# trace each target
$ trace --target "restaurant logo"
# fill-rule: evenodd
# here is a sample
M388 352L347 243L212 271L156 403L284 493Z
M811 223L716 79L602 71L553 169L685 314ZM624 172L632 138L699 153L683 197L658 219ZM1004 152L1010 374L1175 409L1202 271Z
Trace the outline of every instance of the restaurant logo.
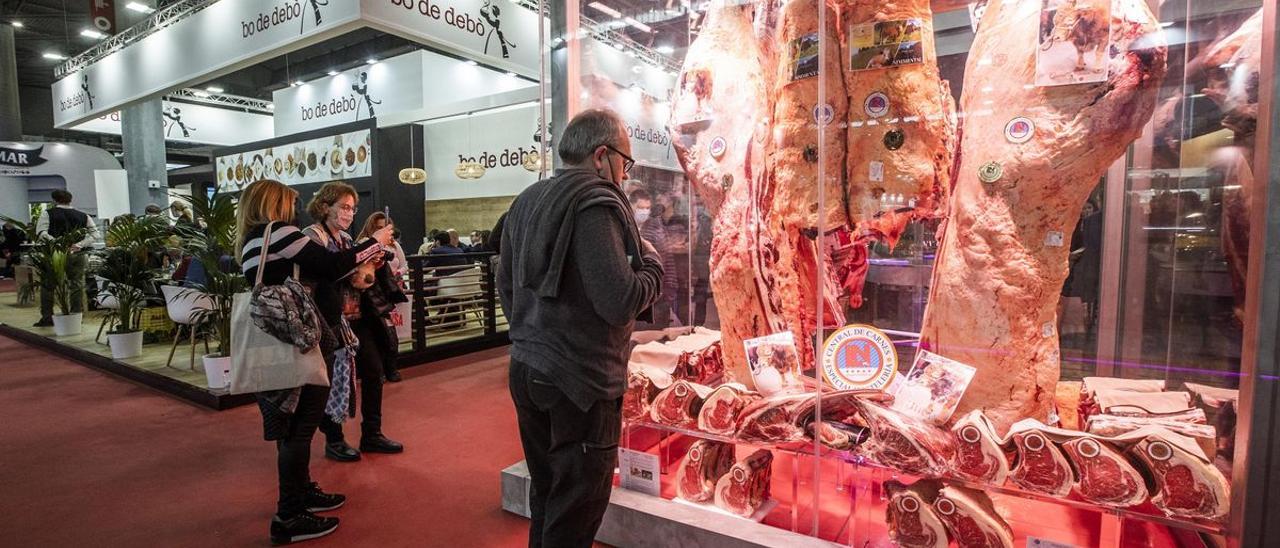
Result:
M514 49L517 46L507 40L501 28L501 11L499 7L490 0L486 0L480 11L482 18L488 23L491 28L486 37L484 52L485 55L489 55L489 48L492 38L496 35L499 45L501 46L502 58L506 59L510 57L510 49Z
M298 20L300 35L305 33L306 20L308 13L307 7L310 7L310 13L314 20L313 28L318 28L323 22L323 8L327 8L330 0L287 0L268 12L261 12L255 17L241 21L242 38L248 38L256 34L264 32L274 27L289 23L296 19Z
M357 83L352 85L352 89L363 100L369 111L368 116L371 118L375 116L374 105L379 105L383 102L379 100L374 100L368 92L368 73L365 71L361 71ZM360 120L360 107L359 100L357 100L356 111L356 120Z
M850 325L832 334L824 344L822 355L822 373L829 384L838 390L869 389L882 389L888 386L897 373L898 357L892 342L886 334L873 327L865 325Z
M191 132L196 131L196 128L190 127L181 120L182 116L181 109L176 107L166 107L162 113L164 117L170 121L164 125L167 125L166 137L170 136L174 127L180 128L183 138L191 138Z
M4 147L0 147L0 165L20 167L35 167L44 163L48 160L42 157L43 146L33 149L20 149Z
M479 11L479 16L475 17L470 13L463 13L451 6L442 11L439 0L388 0L390 4L411 11L416 11L421 15L438 21L442 21L447 25L485 39L483 54L490 55L490 46L496 43L504 59L510 57L510 50L516 48L515 44L507 39L502 29L503 19L500 7L492 0L486 0Z
M92 110L93 106L94 96L91 91L89 77L86 72L82 72L80 87L82 91L71 96L65 99L59 100L59 105L60 111L64 112L85 104L85 111Z

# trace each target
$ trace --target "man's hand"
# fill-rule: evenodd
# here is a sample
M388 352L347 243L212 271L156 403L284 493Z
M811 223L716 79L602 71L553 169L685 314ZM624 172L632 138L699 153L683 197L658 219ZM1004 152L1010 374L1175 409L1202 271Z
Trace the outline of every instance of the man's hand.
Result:
M660 260L660 256L657 251L655 247L646 239L642 238L642 250L644 256L651 256Z

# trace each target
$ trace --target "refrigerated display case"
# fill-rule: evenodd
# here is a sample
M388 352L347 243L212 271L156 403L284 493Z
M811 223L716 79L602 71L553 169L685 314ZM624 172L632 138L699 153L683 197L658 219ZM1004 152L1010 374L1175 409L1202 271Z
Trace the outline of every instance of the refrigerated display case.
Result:
M550 90L557 125L588 108L611 108L624 119L638 166L623 189L651 213L640 225L665 257L665 297L653 322L637 327L622 446L626 453L657 456L659 497L698 512L729 514L843 545L1030 545L1036 542L1086 546L1255 544L1261 503L1245 499L1248 447L1264 444L1269 431L1249 432L1249 410L1271 404L1253 393L1275 385L1272 345L1249 343L1274 332L1276 308L1260 295L1276 257L1265 249L1269 137L1275 5L1269 3L1118 0L996 0L988 2L761 1L657 2L594 0L551 5Z

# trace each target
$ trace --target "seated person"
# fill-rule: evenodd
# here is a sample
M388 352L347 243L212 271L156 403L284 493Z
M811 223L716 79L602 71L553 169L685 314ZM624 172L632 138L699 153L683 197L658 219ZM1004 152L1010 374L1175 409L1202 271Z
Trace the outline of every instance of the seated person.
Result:
M469 259L462 255L466 252L459 246L451 242L450 236L447 232L436 234L435 239L436 244L427 254L430 258L428 265L434 267L465 266L469 264ZM448 269L452 271L457 269Z

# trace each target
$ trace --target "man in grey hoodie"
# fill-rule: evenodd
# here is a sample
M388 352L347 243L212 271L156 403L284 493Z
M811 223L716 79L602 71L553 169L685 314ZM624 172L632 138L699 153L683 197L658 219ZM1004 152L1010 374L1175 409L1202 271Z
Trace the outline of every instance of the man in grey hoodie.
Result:
M590 547L608 504L621 427L621 406L627 380L628 343L637 318L643 316L660 295L663 273L661 258L640 235L631 206L620 188L634 162L630 157L630 143L623 122L610 110L587 110L571 119L557 148L564 167L552 176L529 187L516 198L504 219L497 283L512 342L509 384L518 417L521 439L532 481L530 547Z

